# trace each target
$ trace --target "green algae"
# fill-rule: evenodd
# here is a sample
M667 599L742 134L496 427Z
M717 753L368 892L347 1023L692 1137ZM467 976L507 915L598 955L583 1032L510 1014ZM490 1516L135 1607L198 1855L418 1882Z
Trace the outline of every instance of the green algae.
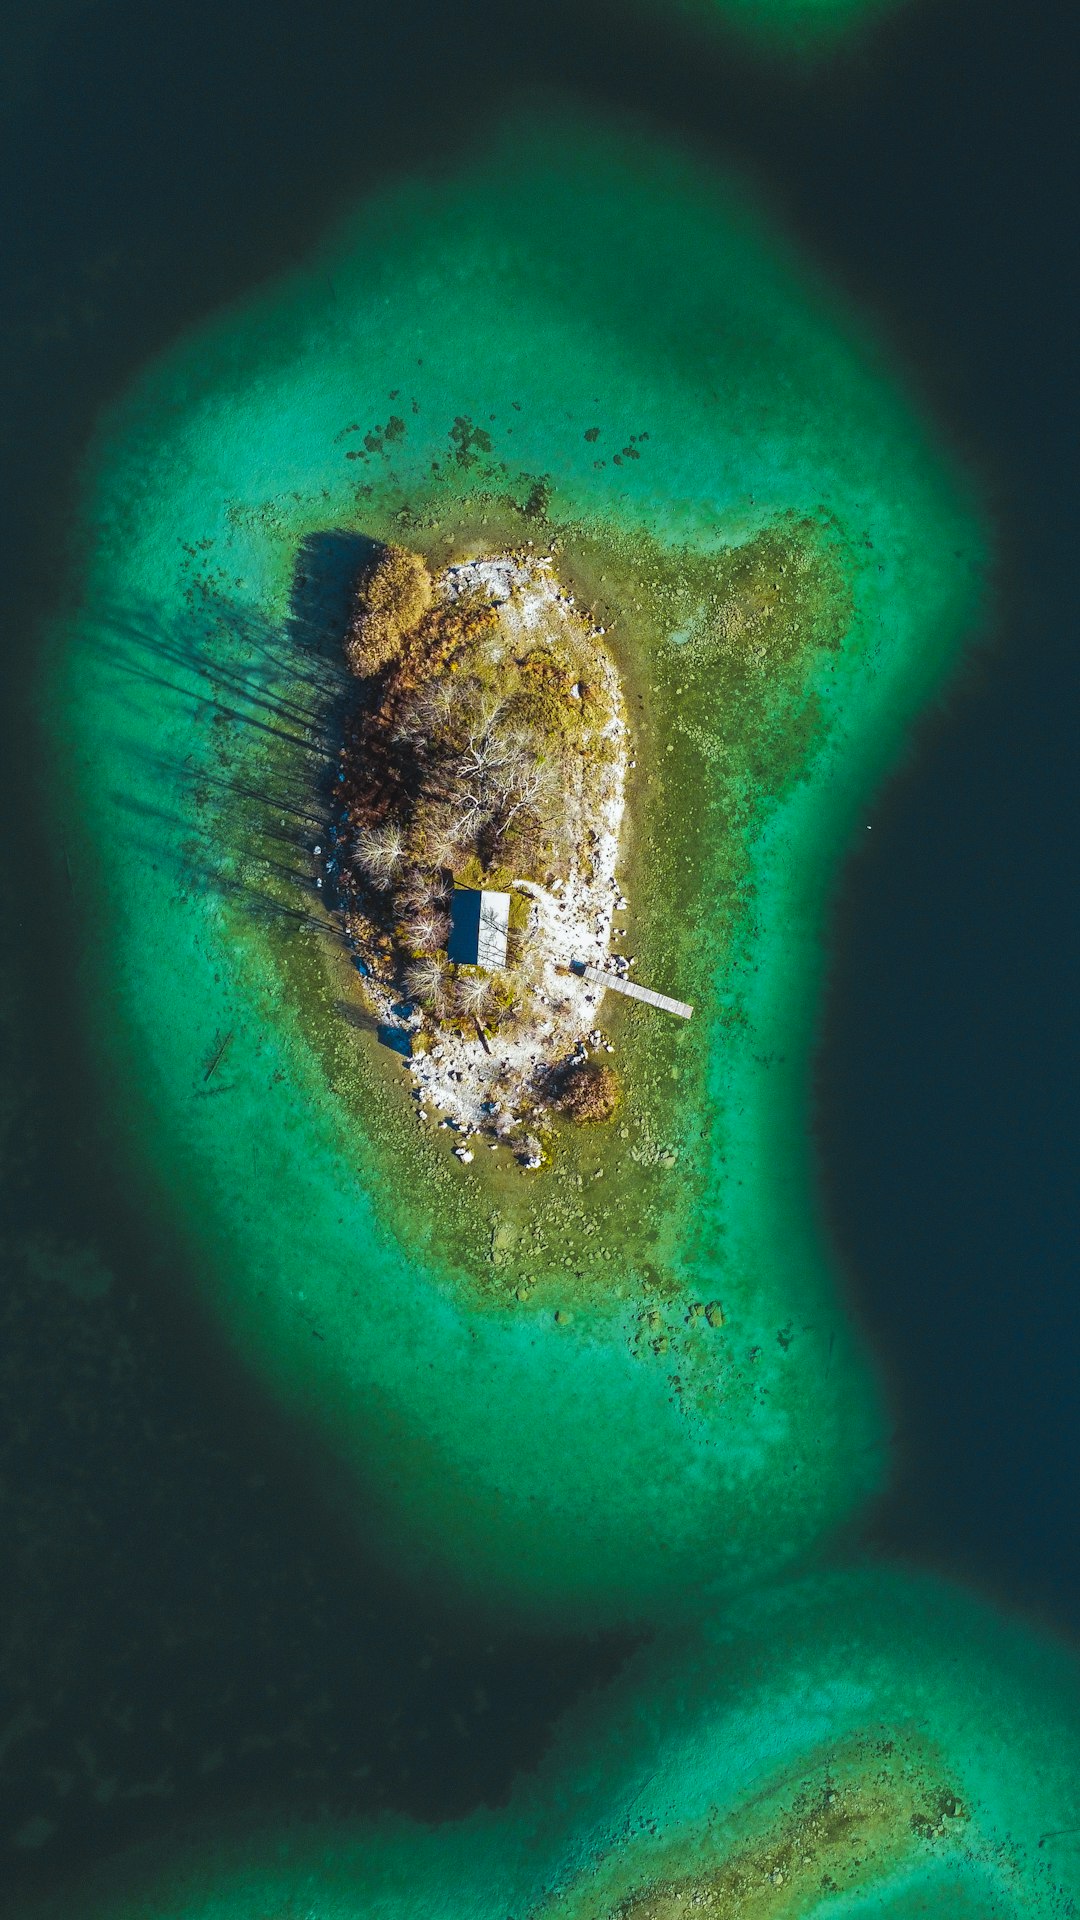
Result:
M494 1608L579 1620L643 1620L760 1578L810 1550L881 1483L883 1422L820 1229L807 1130L809 1067L829 882L862 803L950 667L978 599L979 544L966 503L878 357L737 196L671 156L559 121L505 139L453 181L413 183L362 211L300 274L186 343L150 371L102 432L91 478L83 607L58 653L50 703L66 843L99 1036L132 1150L187 1241L211 1320L308 1446L328 1497L355 1511L397 1561ZM393 1057L362 1029L350 968L313 890L310 849L326 830L340 712L341 583L365 542L394 538L439 561L531 543L606 621L638 733L628 868L639 974L698 1001L688 1030L605 1008L629 1095L616 1121L590 1138L561 1137L554 1170L536 1184L494 1163L470 1178L416 1124Z
M639 1655L612 1689L569 1716L537 1778L519 1783L506 1808L432 1830L397 1822L366 1829L348 1824L210 1836L163 1860L148 1852L111 1865L63 1910L86 1920L248 1920L303 1915L306 1920L406 1920L435 1912L466 1920L682 1920L693 1914L736 1920L804 1920L804 1916L977 1915L983 1920L1065 1920L1080 1894L1077 1787L1080 1776L1080 1678L1074 1657L947 1587L880 1568L862 1568L762 1592L725 1619Z

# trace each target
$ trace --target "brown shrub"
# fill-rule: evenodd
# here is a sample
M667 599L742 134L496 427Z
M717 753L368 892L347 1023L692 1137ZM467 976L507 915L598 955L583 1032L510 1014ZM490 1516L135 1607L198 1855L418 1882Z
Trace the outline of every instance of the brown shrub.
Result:
M610 1066L594 1061L585 1061L567 1068L560 1076L555 1103L558 1110L579 1123L598 1123L611 1117L617 1103L619 1087L616 1074Z
M358 585L352 620L344 643L348 668L359 677L368 677L380 671L400 653L404 640L418 627L431 604L433 592L432 578L422 557L401 547L390 545L384 548L371 568Z

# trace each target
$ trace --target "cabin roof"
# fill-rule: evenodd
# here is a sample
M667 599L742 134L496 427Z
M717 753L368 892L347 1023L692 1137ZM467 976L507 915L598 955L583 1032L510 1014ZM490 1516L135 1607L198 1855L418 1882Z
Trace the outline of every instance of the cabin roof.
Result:
M447 948L449 960L460 964L475 965L485 970L497 970L505 967L507 961L510 895L505 892L456 887L451 904L451 930Z

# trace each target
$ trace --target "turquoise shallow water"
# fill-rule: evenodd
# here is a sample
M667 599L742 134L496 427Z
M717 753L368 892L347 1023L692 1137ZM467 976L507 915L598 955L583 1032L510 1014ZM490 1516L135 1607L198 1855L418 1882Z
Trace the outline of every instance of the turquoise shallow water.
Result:
M146 1851L112 1867L76 1906L87 1920L121 1920L148 1911L165 1920L245 1920L273 1912L322 1920L418 1914L589 1917L632 1915L667 1920L693 1909L758 1917L968 1915L995 1920L1072 1914L1077 1893L1078 1675L1074 1659L943 1585L880 1568L825 1575L757 1596L727 1618L638 1656L616 1686L571 1714L535 1781L521 1784L506 1808L434 1830L393 1824L202 1838L199 1847L163 1860Z
M418 180L357 215L300 274L182 345L150 371L101 432L88 479L83 610L57 647L50 691L56 752L72 775L63 800L95 1022L128 1143L195 1253L204 1304L224 1339L295 1426L330 1497L348 1511L358 1489L388 1554L493 1609L582 1622L648 1619L759 1577L808 1551L882 1482L882 1422L871 1372L851 1333L817 1217L807 1138L808 1061L821 967L820 928L834 864L916 710L942 682L977 603L981 554L970 511L878 357L799 264L763 234L736 191L695 175L678 160L560 122L503 140L449 185ZM665 1108L685 1157L655 1177L657 1240L647 1263L628 1238L605 1288L585 1287L559 1256L556 1212L535 1304L506 1299L477 1249L479 1225L510 1203L495 1190L464 1208L455 1168L399 1150L401 1097L333 1015L343 972L318 931L306 852L320 832L319 789L334 739L328 624L302 610L297 578L310 551L397 532L452 553L506 531L563 547L570 570L611 560L629 653L660 708L680 667L663 622L694 579L788 515L809 529L843 583L843 644L808 661L798 709L819 714L796 778L754 797L732 839L745 863L738 918L706 874L691 930L704 990L692 1035L708 1088ZM689 1305L723 1298L720 1340L686 1325ZM641 1345L642 1314L658 1312L664 1352ZM526 505L543 475L546 519ZM633 579L648 551L658 577Z

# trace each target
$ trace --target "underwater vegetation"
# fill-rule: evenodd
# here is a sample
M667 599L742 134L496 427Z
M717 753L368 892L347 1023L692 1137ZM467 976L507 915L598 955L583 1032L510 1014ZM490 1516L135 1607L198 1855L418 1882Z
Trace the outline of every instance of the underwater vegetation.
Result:
M187 1246L207 1323L251 1377L340 1515L359 1511L394 1564L500 1615L577 1625L656 1622L773 1576L818 1548L883 1482L885 1429L872 1367L853 1330L819 1219L807 1125L810 1064L830 884L865 799L954 662L979 605L982 548L969 503L877 351L752 210L741 192L656 145L564 119L502 135L453 179L415 179L361 210L296 274L182 343L152 368L102 428L88 471L81 605L55 650L47 705L90 1013L118 1127L146 1189ZM357 970L320 884L353 680L343 654L357 576L383 546L415 554L433 574L498 554L546 557L617 665L632 740L619 874L630 908L616 929L642 977L694 1004L691 1023L606 995L601 1018L620 1092L610 1118L585 1128L556 1113L550 1164L532 1172L487 1147L463 1168L448 1133L418 1118L401 1053L366 1010Z
M869 1566L764 1590L713 1621L636 1657L614 1686L572 1713L535 1779L520 1784L506 1807L434 1828L390 1822L364 1829L348 1823L202 1836L185 1851L141 1851L111 1864L79 1897L79 1920L300 1920L418 1920L435 1912L457 1920L682 1920L695 1913L726 1920L878 1919L1065 1920L1080 1896L1078 1674L1074 1660L942 1584Z

